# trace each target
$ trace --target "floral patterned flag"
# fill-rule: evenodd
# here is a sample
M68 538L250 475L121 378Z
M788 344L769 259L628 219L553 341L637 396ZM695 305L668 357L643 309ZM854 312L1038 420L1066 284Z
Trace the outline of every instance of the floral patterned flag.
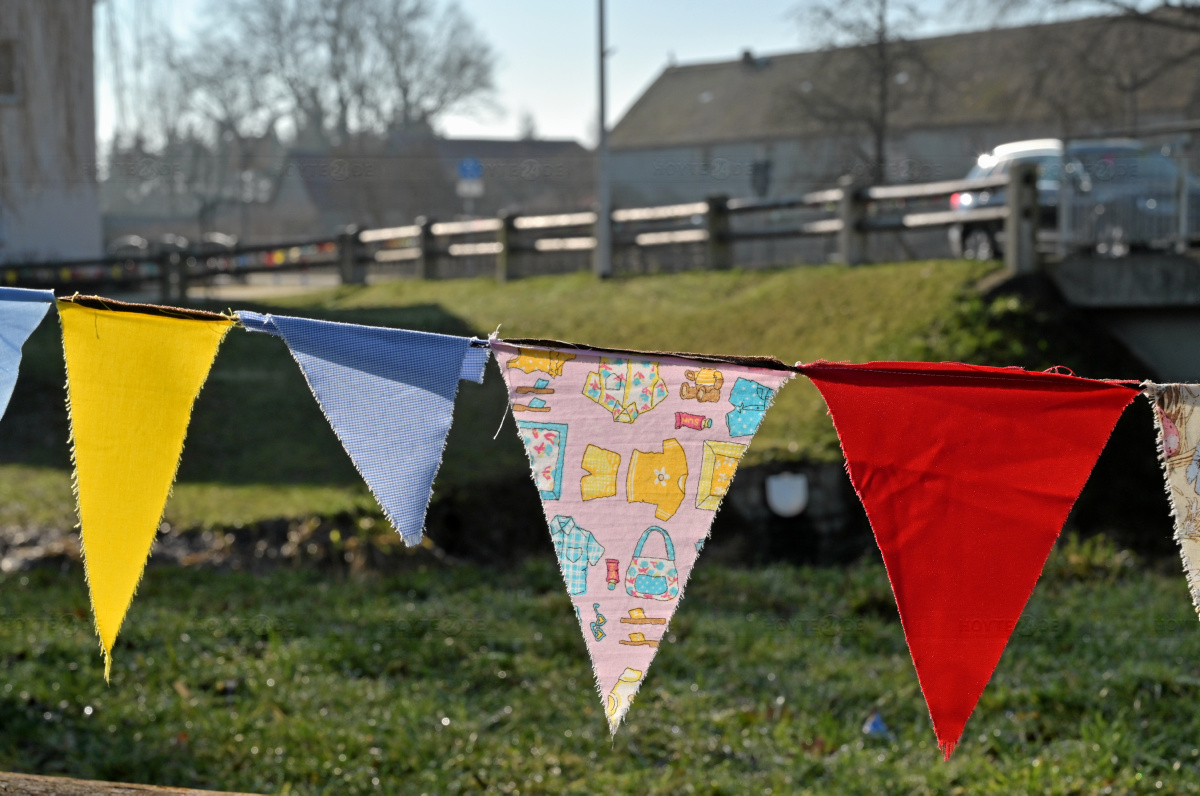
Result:
M1200 384L1157 384L1146 381L1143 392L1153 404L1158 436L1160 459L1164 470L1165 484L1175 524L1175 535L1194 605L1200 612L1200 410Z
M800 368L817 386L827 403L842 446L851 480L864 506L884 560L918 678L929 709L940 748L948 758L1000 658L1062 526L1121 413L1138 392L1127 384L1088 380L1066 375L951 363L875 362L857 365L818 362Z
M762 357L732 358L594 349L566 343L496 340L492 346L507 384L518 433L528 455L565 582L590 655L611 731L616 733L668 629L690 573L742 457L780 388L793 376L793 369L774 359Z

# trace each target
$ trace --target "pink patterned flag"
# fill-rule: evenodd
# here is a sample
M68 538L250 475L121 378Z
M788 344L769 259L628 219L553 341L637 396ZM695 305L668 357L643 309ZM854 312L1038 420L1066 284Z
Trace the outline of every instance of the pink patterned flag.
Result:
M616 732L667 632L689 576L740 461L779 389L793 376L793 369L774 359L762 357L714 357L597 349L565 343L516 340L493 342L493 349L505 378L520 437L526 449L567 588L583 631L612 733Z

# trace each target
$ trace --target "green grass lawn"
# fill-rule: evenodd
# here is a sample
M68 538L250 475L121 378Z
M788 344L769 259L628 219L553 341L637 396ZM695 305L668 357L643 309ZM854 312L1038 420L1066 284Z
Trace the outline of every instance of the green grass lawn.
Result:
M259 576L157 567L147 574L117 645L111 686L105 686L81 571L0 575L0 769L257 792L322 794L487 792L537 794L1044 793L1067 794L1196 792L1200 778L1200 630L1181 573L1140 570L1101 544L1058 548L951 762L942 763L881 565L870 561L840 571L781 567L741 570L701 563L625 728L610 742L580 634L551 557L540 557L512 570L434 567L360 581L312 571L279 570ZM879 710L895 737L865 738L860 728L872 710Z
M975 336L966 350L953 349L964 336L952 326L974 284L993 267L957 261L847 268L829 266L743 272L699 272L598 282L586 274L534 278L501 285L486 279L427 282L400 281L280 299L274 311L343 321L450 333L486 335L500 325L502 336L561 339L608 346L696 352L773 355L785 361L977 357ZM260 520L374 510L372 500L321 415L283 341L234 330L225 341L197 404L166 520L187 527L249 523ZM52 314L27 343L16 394L0 426L0 525L73 524L60 331ZM507 407L502 382L493 366L483 386L464 382L436 493L527 478L525 458L511 429L492 440ZM836 460L840 454L820 396L808 381L798 378L783 391L748 452L747 466L773 459Z
M871 560L839 571L776 566L751 570L701 563L626 728L610 741L582 641L545 535L529 560L488 567L435 565L427 554L404 559L385 573L351 577L341 569L280 567L256 573L150 567L118 641L111 686L105 686L80 566L0 575L0 768L123 781L290 793L941 793L1135 793L1195 791L1200 780L1200 635L1179 565L1140 569L1099 541L1058 549L952 761L942 764L881 565ZM977 285L991 267L953 261L887 266L686 274L596 282L586 275L536 278L499 286L488 280L391 283L278 300L277 312L447 333L557 338L617 347L770 355L792 360L953 359L993 364L1072 365L1081 376L1136 376L1069 342L1072 329L1047 323L1016 298L983 301ZM281 340L233 331L197 404L167 521L183 528L238 527L260 521L347 515L353 527L370 528L378 510L327 425ZM31 337L13 403L0 425L0 526L63 528L73 525L60 335L53 319ZM494 368L484 386L464 383L434 502L518 485L536 513L525 457L510 428L492 440L506 408L503 386ZM836 438L816 389L799 378L786 388L756 438L747 464L784 459L837 460ZM1145 452L1141 477L1124 453L1097 467L1102 492L1148 516L1140 499L1165 516L1146 406L1119 423L1112 447ZM464 539L495 518L478 502L461 502ZM1081 499L1077 520L1098 513L1091 525L1115 524L1109 505ZM895 735L868 739L859 729L877 709ZM1148 521L1128 524L1129 534L1170 536Z

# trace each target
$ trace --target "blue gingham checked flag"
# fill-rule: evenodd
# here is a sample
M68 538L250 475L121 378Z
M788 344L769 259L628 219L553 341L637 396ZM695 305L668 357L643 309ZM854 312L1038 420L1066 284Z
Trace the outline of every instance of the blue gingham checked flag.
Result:
M481 383L490 351L487 342L471 338L306 319L242 311L237 313L246 330L271 333L284 338L331 426L395 529L409 546L420 544L427 507L451 422L459 380L466 379Z
M14 288L0 288L0 417L2 417L11 397L16 382L23 344L42 320L55 298L51 291Z

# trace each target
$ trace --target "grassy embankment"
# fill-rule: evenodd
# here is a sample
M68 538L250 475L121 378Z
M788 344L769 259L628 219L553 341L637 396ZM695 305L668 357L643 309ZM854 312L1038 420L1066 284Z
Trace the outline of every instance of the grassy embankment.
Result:
M969 358L994 341L947 327L988 267L954 261L854 269L820 267L744 273L693 273L598 283L586 275L529 279L499 286L487 279L432 283L395 282L361 289L346 289L277 301L276 311L344 321L483 336L500 325L503 336L548 338L644 349L772 355L787 361L824 359L861 361L890 358ZM174 494L165 515L174 526L233 525L266 519L374 511L373 502L329 430L281 341L235 330L227 338L196 407ZM61 343L53 313L29 341L16 396L0 427L0 524L71 527L75 521L70 489ZM525 465L510 426L494 443L492 437L505 409L502 385L493 367L484 386L465 383L436 492L508 477ZM817 391L801 378L785 389L755 439L746 463L775 459L836 459L836 439Z

